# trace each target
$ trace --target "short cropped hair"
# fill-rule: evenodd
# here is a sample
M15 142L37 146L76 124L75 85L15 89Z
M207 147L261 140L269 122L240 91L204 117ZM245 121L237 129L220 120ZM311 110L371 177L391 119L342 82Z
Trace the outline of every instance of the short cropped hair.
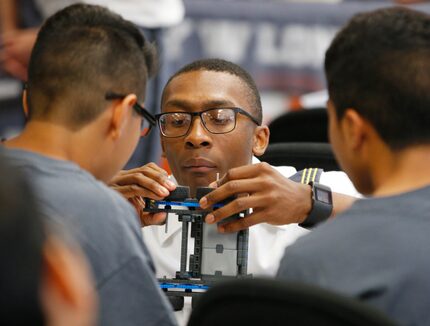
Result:
M176 77L183 74L188 72L199 71L207 71L224 72L236 76L241 79L246 87L248 88L249 92L246 94L250 103L255 114L255 117L260 124L262 123L262 107L260 95L254 80L248 72L238 65L228 61L222 59L210 58L195 61L183 67L179 70L172 76L170 78L166 84L165 89L170 82Z
M40 286L42 281L43 247L46 237L46 230L40 214L33 199L32 192L28 184L21 174L7 164L1 155L0 162L0 257L1 264L0 275L0 319L2 324L22 326L27 325L44 325L44 317L40 300Z
M156 57L154 45L148 43L135 25L101 6L76 4L59 11L48 19L41 28L31 55L29 66L28 91L29 115L30 120L34 119L58 121L70 127L77 129L94 120L106 106L105 93L110 92L126 94L135 93L140 101L144 100L147 79L153 74L156 68Z
M329 95L335 106L338 118L341 119L346 109L353 108L373 125L383 141L393 150L400 150L413 145L430 143L430 15L405 8L394 7L356 15L337 35L326 53L325 66Z

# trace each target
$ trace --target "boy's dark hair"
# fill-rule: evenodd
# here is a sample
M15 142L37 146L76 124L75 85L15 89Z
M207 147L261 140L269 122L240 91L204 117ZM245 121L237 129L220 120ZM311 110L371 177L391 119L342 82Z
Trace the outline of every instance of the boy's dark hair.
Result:
M50 120L58 122L74 129L78 129L98 116L106 106L105 93L110 92L126 94L135 93L140 101L144 101L146 82L149 76L154 72L156 64L155 48L147 42L135 25L103 7L83 4L77 4L65 8L52 16L45 22L39 33L30 59L28 85L29 118L35 120Z
M250 74L238 65L228 61L222 59L210 58L195 61L183 67L179 70L172 76L170 78L166 84L165 89L172 79L180 75L188 72L197 71L206 71L225 72L236 76L242 80L249 91L248 94L246 94L252 106L256 118L261 125L262 121L262 107L260 95L256 85L253 79Z
M373 125L385 143L393 150L400 150L407 146L430 143L430 15L404 8L394 7L356 15L337 35L326 53L325 69L330 97L334 104L339 120L347 108L354 108Z
M46 237L44 224L34 202L31 190L22 175L5 163L3 157L0 157L0 259L1 263L0 276L0 320L3 325L44 325L44 319L40 302L40 285L42 281L42 255L43 245Z

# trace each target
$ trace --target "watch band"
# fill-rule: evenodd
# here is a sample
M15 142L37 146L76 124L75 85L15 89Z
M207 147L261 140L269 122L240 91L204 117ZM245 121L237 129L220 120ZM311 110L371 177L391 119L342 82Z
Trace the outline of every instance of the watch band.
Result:
M333 205L331 189L324 185L314 182L310 182L309 185L311 186L312 194L312 207L310 212L306 219L301 223L299 225L305 228L312 228L317 224L328 219L331 214L333 209Z

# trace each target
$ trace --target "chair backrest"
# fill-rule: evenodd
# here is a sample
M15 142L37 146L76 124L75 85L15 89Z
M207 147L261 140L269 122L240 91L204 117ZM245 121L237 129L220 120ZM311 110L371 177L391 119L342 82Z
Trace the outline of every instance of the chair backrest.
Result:
M288 112L278 117L269 124L270 134L269 143L291 142L323 142L328 143L328 121L327 110L324 108L318 108L316 109L306 109L292 112Z
M272 326L283 325L290 325L299 326L303 325L334 326L386 326L397 325L382 313L364 303L317 287L295 283L290 283L273 279L243 279L222 283L212 288L199 299L190 317L188 326L239 326L268 325Z
M327 171L341 170L335 158L330 144L326 143L276 143L269 145L266 151L259 159L272 165L277 166L293 166L298 170L302 170L305 168L320 168Z

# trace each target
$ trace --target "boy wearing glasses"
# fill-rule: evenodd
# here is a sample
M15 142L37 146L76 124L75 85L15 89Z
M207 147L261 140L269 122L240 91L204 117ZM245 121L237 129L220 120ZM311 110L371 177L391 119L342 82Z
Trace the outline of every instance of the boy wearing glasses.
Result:
M146 134L155 120L137 103L144 103L146 81L154 70L155 50L146 41L134 25L103 7L79 4L68 7L48 19L39 32L30 60L28 84L23 97L25 109L29 120L23 132L17 137L6 142L5 154L13 165L23 170L34 182L37 190L36 198L45 216L63 222L72 232L82 247L90 262L100 300L100 325L175 325L171 310L164 296L159 289L153 274L153 263L143 242L136 212L123 198L104 184L124 165L133 151L141 134Z
M249 197L240 197L227 206L216 211L229 216L248 208L253 208L253 213L242 220L253 224L262 223L251 228L249 235L249 259L248 272L255 274L274 274L285 247L307 231L296 224L286 225L281 224L297 223L300 218L304 219L310 211L311 197L310 187L287 179L297 171L292 167L274 168L265 163L260 163L255 157L263 154L268 144L269 132L267 126L262 126L262 113L260 97L254 82L249 74L240 67L228 61L217 59L205 59L188 64L171 77L164 90L162 98L162 113L157 116L164 154L167 158L177 184L190 186L192 197L197 187L207 186L216 180L217 176L234 177L242 179L225 186L230 193L249 193ZM179 265L179 252L181 236L181 225L173 215L164 227L143 228L144 237L154 257L157 269L157 276L173 276ZM154 163L141 168L123 172L114 178L115 188L134 200L138 195L158 199L165 197L173 188L166 174L158 170ZM353 193L353 187L343 173L330 172L321 174L320 182L332 186L337 191L345 193ZM158 214L156 218L141 211L142 206L138 206L143 224L163 223L166 215ZM192 251L193 240L188 246Z

